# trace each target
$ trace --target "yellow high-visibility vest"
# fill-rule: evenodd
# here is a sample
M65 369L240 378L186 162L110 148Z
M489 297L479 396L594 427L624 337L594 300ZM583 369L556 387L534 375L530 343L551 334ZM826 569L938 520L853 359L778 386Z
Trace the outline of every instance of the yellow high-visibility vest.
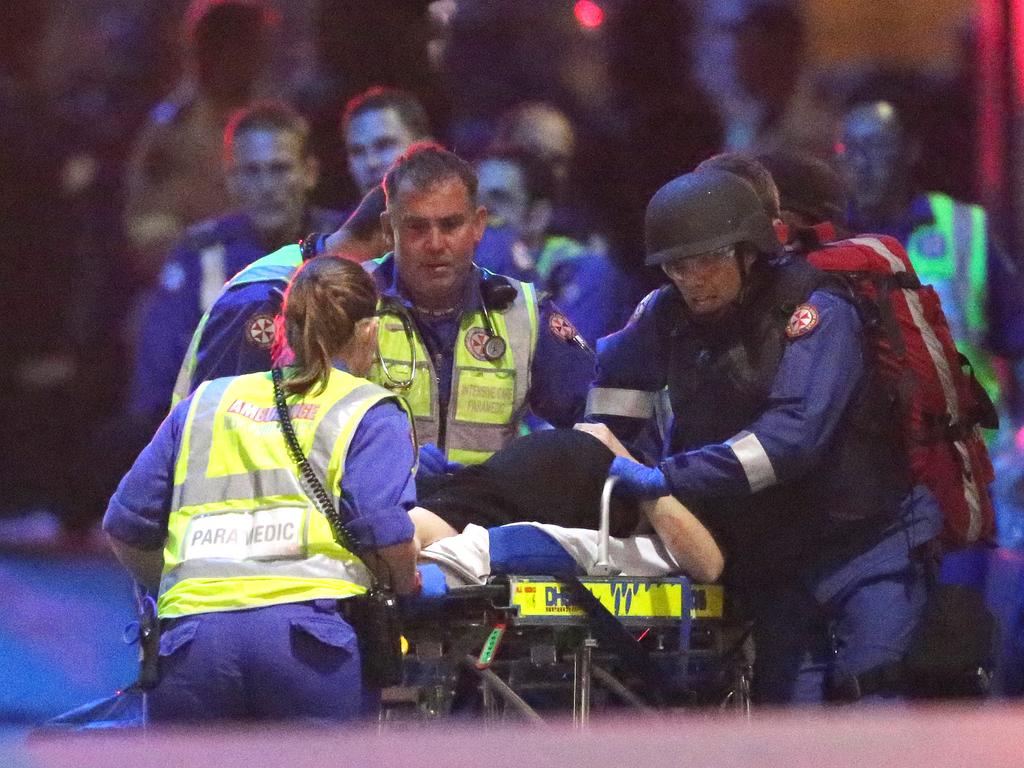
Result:
M174 483L158 605L159 616L166 618L208 612L239 609L324 598L344 598L364 592L369 584L369 575L360 559L335 541L329 523L304 492L278 422L271 374L267 372L212 380L199 385L190 404L174 469ZM360 421L370 407L395 395L367 381L334 369L324 392L287 398L299 445L337 505L349 444Z

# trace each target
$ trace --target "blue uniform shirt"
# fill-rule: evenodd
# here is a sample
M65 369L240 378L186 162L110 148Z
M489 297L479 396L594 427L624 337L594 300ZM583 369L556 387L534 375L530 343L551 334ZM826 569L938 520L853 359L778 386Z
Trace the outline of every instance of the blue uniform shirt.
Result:
M764 412L747 429L758 438L777 481L791 480L811 470L828 445L844 409L861 378L864 370L860 340L861 322L852 304L832 294L817 290L807 301L819 310L819 324L809 333L790 341L780 363ZM657 394L668 384L668 346L656 327L652 313L646 310L646 298L627 327L599 342L596 386ZM660 464L674 493L683 497L718 496L750 493L750 485L743 465L730 445L722 442L669 457ZM648 416L600 416L623 440L636 441L648 422Z
M286 283L283 279L245 284L233 287L222 294L212 308L201 338L192 383L192 390L202 381L223 376L266 370L271 367L270 345L257 343L250 332L251 326L261 318L273 318L280 310ZM552 319L561 314L549 300L542 300L540 304L538 341L531 369L531 387L528 395L529 405L534 412L556 426L570 426L582 418L586 393L593 376L593 357L574 344L569 343L552 331ZM447 407L454 357L454 344L458 331L458 317L433 319L416 316L418 327L441 379L440 392L442 410ZM391 257L370 265L379 291L411 306L398 290ZM470 283L466 306L478 307L479 295L474 283Z
M227 279L269 252L248 215L237 213L201 223L191 228L172 253L161 273L158 285L150 297L139 337L129 399L131 411L146 415L166 413L181 362L201 317L214 302ZM307 216L310 228L336 228L342 221L340 213L313 209ZM195 381L236 373L235 369L211 370L209 375ZM267 370L268 366L251 370Z
M414 458L407 415L394 403L386 401L371 407L355 430L345 461L344 489L354 502L357 517L347 522L349 530L361 546L381 548L409 540L414 531L407 512L416 504L415 487L411 470ZM162 548L166 534L172 498L174 470L191 396L176 406L120 483L109 503L103 522L103 529L116 539L139 549L152 550Z

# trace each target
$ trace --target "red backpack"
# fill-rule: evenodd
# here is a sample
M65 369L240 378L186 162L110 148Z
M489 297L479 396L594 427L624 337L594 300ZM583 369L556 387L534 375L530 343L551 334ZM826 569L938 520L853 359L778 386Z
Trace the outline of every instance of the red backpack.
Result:
M893 238L876 234L822 244L807 253L808 263L821 270L842 275L853 284L859 298L873 316L868 323L869 342L881 375L896 399L900 417L897 433L902 436L914 482L926 485L936 497L944 513L943 544L953 548L993 540L995 532L994 512L988 488L995 475L979 426L995 428L998 424L992 403L974 377L966 358L957 351L938 296L931 286L921 284L903 246Z

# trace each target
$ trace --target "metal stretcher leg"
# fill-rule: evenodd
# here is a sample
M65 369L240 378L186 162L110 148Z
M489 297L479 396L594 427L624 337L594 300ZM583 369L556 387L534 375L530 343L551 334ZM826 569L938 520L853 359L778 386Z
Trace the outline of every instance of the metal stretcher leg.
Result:
M476 665L476 658L468 654L465 658L465 665L482 679L485 685L485 696L489 692L497 695L532 722L543 724L545 722L538 713L495 673L489 669L479 669Z

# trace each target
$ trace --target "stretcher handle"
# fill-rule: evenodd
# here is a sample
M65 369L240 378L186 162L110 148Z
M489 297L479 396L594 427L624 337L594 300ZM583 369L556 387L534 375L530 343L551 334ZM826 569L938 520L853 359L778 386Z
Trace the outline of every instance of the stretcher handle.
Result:
M595 575L607 576L616 575L620 572L611 566L608 559L608 553L610 533L610 516L612 491L618 478L614 476L609 476L603 486L601 498L599 535L598 542L598 556L594 567Z

